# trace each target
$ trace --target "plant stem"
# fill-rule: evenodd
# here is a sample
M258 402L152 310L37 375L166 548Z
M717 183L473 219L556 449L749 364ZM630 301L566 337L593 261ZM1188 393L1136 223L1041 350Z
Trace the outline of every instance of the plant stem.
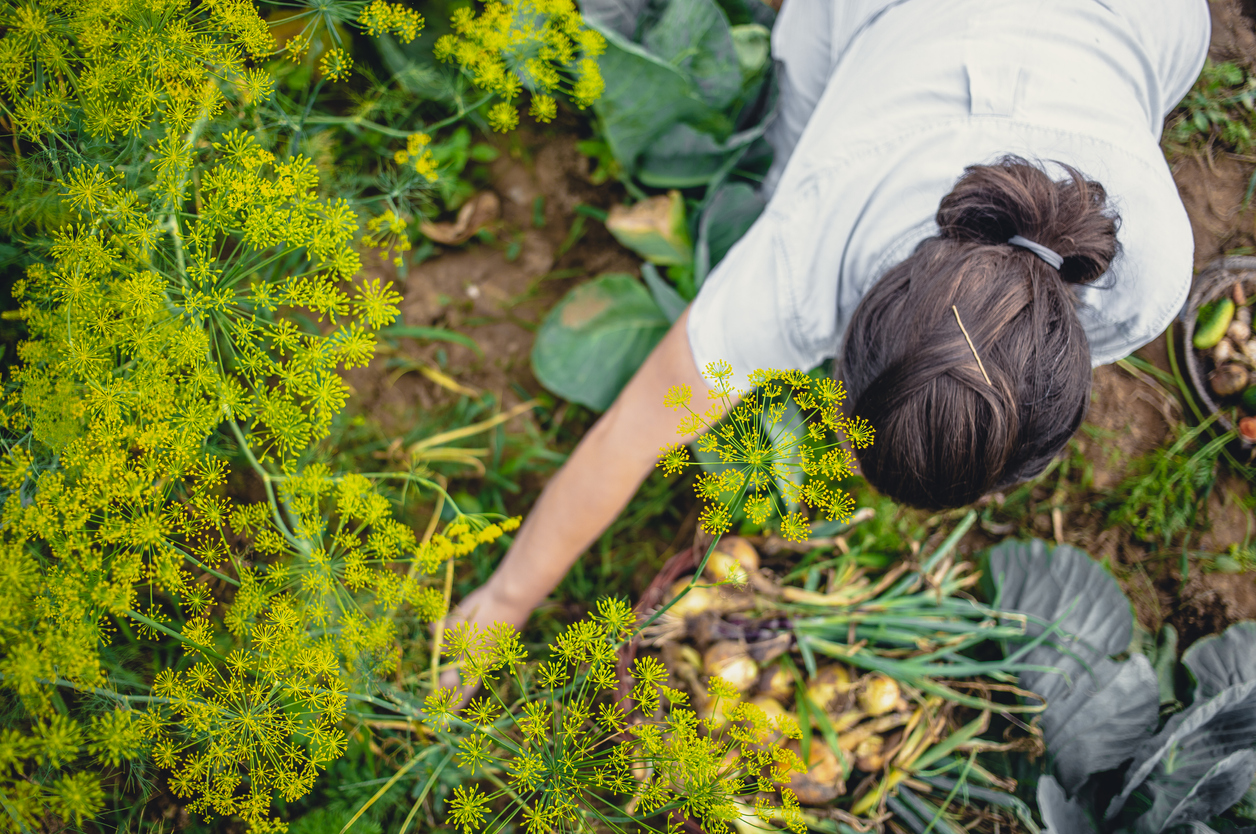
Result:
M273 490L273 482L275 478L265 469L254 455L242 431L234 419L226 421L237 439L240 448L253 469L262 479L275 524L287 541L302 552L308 554L309 550L308 543L299 540L287 525L283 518Z
M226 662L226 658L209 648L189 640L180 633L162 624L128 609L125 613L127 617L148 627L172 637L184 644L193 647L204 654L221 662Z

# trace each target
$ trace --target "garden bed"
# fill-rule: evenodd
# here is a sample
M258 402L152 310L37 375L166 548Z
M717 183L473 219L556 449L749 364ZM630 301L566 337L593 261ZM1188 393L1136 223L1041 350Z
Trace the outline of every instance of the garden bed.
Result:
M244 92L223 106L282 165L281 135L301 120L332 126L287 144L315 160L322 187L304 211L335 212L347 193L362 221L330 248L359 253L361 270L344 269L323 291L346 293L336 325L315 296L281 295L289 289L282 269L239 298L238 321L294 322L309 346L348 338L350 319L379 339L373 361L333 371L346 385L344 406L307 405L318 426L264 416L235 418L239 399L176 412L202 444L171 441L186 457L147 459L113 415L208 375L246 379L251 391L298 390L293 341L275 349L267 373L212 361L192 334L184 347L144 357L149 389L101 395L116 380L130 380L136 363L119 360L112 376L90 376L103 359L78 354L42 309L71 310L71 292L51 288L4 325L6 380L26 364L49 373L11 397L3 476L11 517L0 723L0 829L263 830L281 818L293 833L476 828L474 798L487 795L496 819L510 824L514 797L497 780L517 772L525 722L510 724L485 701L473 722L442 701L430 623L487 578L548 478L598 417L538 382L531 358L538 331L603 310L573 305L549 316L577 288L618 273L663 326L757 209L746 171L761 170L761 126L772 107L765 6L733 0L699 5L729 36L706 44L742 86L711 92L710 79L667 39L669 17L641 45L610 37L611 78L593 119L573 86L584 69L565 66L558 114L502 132L466 61L442 75L430 44L452 30L436 11L413 47L413 17L369 18L364 3L318 21L313 40L273 9L273 29L292 56L247 58L303 104L263 118ZM817 525L812 540L788 541L772 526L737 517L735 542L756 552L749 590L702 569L711 539L696 531L701 508L690 477L653 476L539 611L520 636L453 652L464 669L477 663L511 667L488 690L499 697L548 698L583 718L594 764L627 814L605 830L646 819L696 830L736 809L738 825L806 826L823 833L1035 830L1035 797L1064 814L1076 805L1045 777L1057 747L1078 743L1005 668L1032 677L1015 652L1036 635L1028 617L1060 622L1071 614L1020 588L1006 611L987 607L1003 592L990 564L1027 577L1051 553L1076 574L1053 576L1063 589L1098 586L1112 609L1128 597L1134 621L1082 635L1107 648L1090 660L1113 675L1134 675L1151 716L1198 707L1199 656L1245 641L1256 614L1256 527L1250 461L1230 460L1199 422L1172 331L1139 351L1134 359L1095 370L1091 410L1069 450L1040 478L975 506L938 515L896 507L855 478L842 481L858 504L857 523ZM1225 254L1256 254L1256 13L1250 2L1212 1L1214 73L1170 120L1164 146L1195 232L1197 270ZM121 182L180 209L155 210L154 233L184 271L179 222L190 241L219 164L259 190L281 177L205 137L164 153L162 166L187 165L188 193L136 172L151 162L141 147L83 140L77 151L117 179L71 189L82 228L111 228ZM660 122L663 148L622 161L615 151L642 141L621 118L632 79L651 78L673 56L719 137ZM28 284L15 265L57 263L70 257L49 239L75 213L48 190L8 197L5 288L43 292L33 277ZM498 657L526 651L539 660L551 641L586 640L570 681L606 676L604 647L620 645L613 681L625 726L593 721L610 696L573 699L566 679L510 678L512 665ZM767 780L778 747L824 776L786 774L725 797L687 805L678 786L728 765L708 749L721 733L751 731L738 766ZM71 511L49 527L45 498L64 473L99 505L82 522L98 548L64 549L77 534ZM97 552L113 556L143 538L145 517L172 520L135 549L137 567L109 567L127 602L88 602ZM720 713L708 688L728 662L752 659L757 677ZM617 226L616 206L647 205L666 218L645 248ZM293 236L278 246L286 269L327 269L322 240ZM5 110L6 164L51 164ZM117 231L118 272L144 276L143 229ZM233 734L265 715L265 745L292 736L284 758L259 757ZM1085 781L1087 802L1118 789L1109 773L1058 774L1070 794ZM722 595L709 609L667 613L680 588ZM171 279L163 298L200 323L188 284ZM121 321L133 282L91 298ZM242 233L231 222L200 256L226 259ZM147 517L124 485L158 472ZM90 629L60 615L61 607L97 605ZM641 635L608 599L655 619ZM58 355L16 350L26 338L55 343ZM961 650L931 628L967 627ZM663 728L688 761L640 728ZM482 771L469 752L481 735L488 745ZM882 616L896 606L910 609L908 626ZM158 312L134 331L171 326Z

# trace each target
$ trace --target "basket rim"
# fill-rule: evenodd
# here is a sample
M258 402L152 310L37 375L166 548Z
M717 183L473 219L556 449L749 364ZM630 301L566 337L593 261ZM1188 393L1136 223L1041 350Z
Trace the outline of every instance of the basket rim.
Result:
M1211 262L1194 278L1187 301L1177 318L1181 327L1183 360L1191 386L1209 413L1214 416L1225 431L1235 431L1236 426L1219 408L1207 386L1193 343L1196 315L1201 306L1219 298L1237 281L1241 281L1256 294L1256 256L1224 256ZM1236 441L1244 451L1251 448L1256 444L1236 433Z

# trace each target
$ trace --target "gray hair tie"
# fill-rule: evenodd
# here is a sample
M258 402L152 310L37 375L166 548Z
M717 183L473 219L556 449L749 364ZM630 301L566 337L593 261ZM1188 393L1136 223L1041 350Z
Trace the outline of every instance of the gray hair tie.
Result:
M1063 257L1053 250L1019 235L1014 235L1006 241L1012 245L1027 249L1058 271L1062 267Z

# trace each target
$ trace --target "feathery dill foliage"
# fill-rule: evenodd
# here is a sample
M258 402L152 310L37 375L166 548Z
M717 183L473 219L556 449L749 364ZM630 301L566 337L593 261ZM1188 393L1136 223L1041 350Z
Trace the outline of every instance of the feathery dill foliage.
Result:
M789 506L811 507L832 521L850 518L854 504L852 496L832 484L855 472L856 461L848 446L862 449L872 444L875 430L862 418L845 416L841 410L846 395L843 384L828 378L816 379L798 370L757 370L750 375L751 391L735 391L731 384L732 368L725 362L712 362L703 373L712 386L708 394L711 404L701 414L691 408L692 392L688 385L672 386L663 403L674 410L684 408L688 413L676 430L683 435L705 432L698 442L700 451L716 455L723 471L703 473L694 486L706 503L699 518L704 531L717 535L727 532L740 505L753 523L762 525L775 515L779 517L782 537L803 542L810 536L810 523L802 510L789 511ZM687 447L677 444L661 448L658 465L670 476L688 466L709 465L691 460ZM786 506L779 503L774 491L779 491Z
M639 657L629 670L630 696L617 698L616 647L634 631L635 615L623 602L602 599L595 613L565 629L549 647L550 659L532 667L514 629L501 623L484 632L464 623L448 632L445 654L457 661L464 684L481 683L486 693L458 710L456 689L437 689L425 701L429 727L455 744L458 764L472 772L502 773L488 792L475 785L456 788L448 819L465 833L499 831L516 824L529 834L596 830L678 832L677 812L696 819L711 834L730 832L730 823L754 814L764 821L781 820L794 832L805 831L795 794L782 784L806 766L780 741L802 735L794 719L783 715L771 721L759 707L741 701L738 690L717 676L710 679L711 713L704 719L688 706L686 693L668 686L668 672L655 657ZM770 803L766 797L780 790L781 804Z
M365 364L373 354L376 330L394 321L398 294L376 280L348 284L358 271L355 217L343 202L316 197L317 176L302 158L278 161L247 135L234 131L211 144L211 160L199 168L200 213L180 212L179 192L192 167L191 150L174 144L158 150L156 195L145 203L99 168L75 168L62 186L80 219L55 234L48 263L34 266L16 291L31 338L21 345L4 415L7 451L0 482L8 491L0 534L0 676L36 721L28 739L10 738L9 762L0 757L0 787L15 816L30 825L47 811L81 819L101 811L102 790L82 768L49 785L25 779L34 761L74 768L92 737L71 722L58 737L65 758L48 759L54 685L109 693L124 709L95 744L113 760L147 754L170 775L170 789L196 812L239 815L258 831L283 828L267 816L275 792L292 801L308 792L321 769L345 749L339 723L349 689L394 670L396 629L391 612L404 602L429 621L442 616L447 600L424 579L440 565L502 535L519 523L465 517L421 544L367 477L298 461L327 433L348 392L339 370ZM147 696L114 693L99 655L122 621L179 639L195 663L157 675ZM230 467L206 442L226 430L264 481L266 502L236 503L222 489ZM298 311L324 324L321 333L303 332L292 321ZM209 577L231 583L230 601L215 599ZM209 619L215 603L224 608L220 621Z
M11 0L0 6L0 24L7 30L0 42L0 97L16 132L34 139L78 124L91 136L109 138L138 134L159 120L169 131L183 132L207 112L211 117L222 109L228 95L265 99L273 85L268 73L247 64L272 52L275 44L267 26L249 0L211 0L194 4L186 0Z
M454 34L443 36L435 45L435 57L459 64L480 88L501 98L489 111L489 122L496 130L506 132L518 126L519 114L513 102L525 87L530 93L530 116L546 124L558 114L554 92L564 92L582 110L600 97L605 85L595 58L605 50L605 39L597 31L587 28L573 0L489 0L478 17L471 8L459 8L453 15Z
M428 584L434 570L517 527L518 519L462 515L423 541L397 519L376 482L400 476L419 488L441 491L424 473L337 473L315 462L349 391L340 373L372 359L377 331L395 320L400 297L387 282L358 279L358 217L346 201L320 196L320 176L309 159L266 151L253 133L220 127L272 94L271 78L251 63L275 51L268 29L250 2L164 0L0 1L0 110L21 146L19 182L58 206L47 245L30 244L41 259L13 289L27 331L0 408L0 692L17 713L16 725L0 732L0 831L38 830L50 814L79 825L104 811L106 791L135 760L149 760L168 773L170 790L198 813L240 816L254 831L283 830L269 815L274 796L297 800L346 745L339 724L347 705L396 667L396 612L403 604L427 621L442 617L449 600ZM109 648L120 634L177 641L187 656L150 680L118 679ZM369 31L416 35L422 19L399 4L343 3ZM252 471L266 493L262 501L237 501L226 489L233 458ZM416 133L406 145L416 174L428 180L434 170L426 136ZM397 225L389 219L384 244L399 249Z

